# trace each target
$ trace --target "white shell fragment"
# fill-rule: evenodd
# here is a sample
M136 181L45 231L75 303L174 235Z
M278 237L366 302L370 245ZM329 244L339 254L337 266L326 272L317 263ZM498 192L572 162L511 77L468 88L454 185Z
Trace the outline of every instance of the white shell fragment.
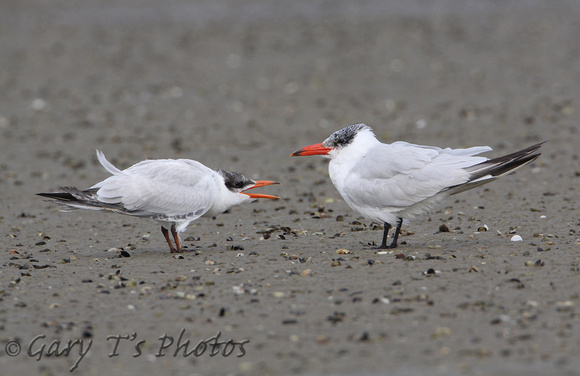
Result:
M523 240L521 236L519 235L514 235L510 240L515 242L516 241L521 241Z

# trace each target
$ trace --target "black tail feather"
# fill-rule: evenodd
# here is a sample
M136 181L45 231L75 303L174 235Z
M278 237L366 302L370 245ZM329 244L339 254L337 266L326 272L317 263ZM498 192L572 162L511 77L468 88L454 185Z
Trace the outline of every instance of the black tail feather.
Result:
M479 163L466 169L471 174L468 182L447 188L446 190L452 195L483 185L491 182L522 167L538 158L541 154L538 150L547 140L519 151Z
M78 201L78 199L71 194L70 193L60 192L57 192L53 193L37 193L36 195L44 197L61 201Z
M490 175L494 177L499 177L526 164L530 163L541 155L541 153L535 153L548 141L545 141L521 150L499 157L486 161L471 167L467 170L473 171L470 180L476 180L485 176Z

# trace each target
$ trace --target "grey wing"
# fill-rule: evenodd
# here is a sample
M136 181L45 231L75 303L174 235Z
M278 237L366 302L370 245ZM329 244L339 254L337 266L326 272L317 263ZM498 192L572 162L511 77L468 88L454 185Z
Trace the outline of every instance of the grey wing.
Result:
M190 221L194 220L206 213L211 208L217 189L213 171L198 162L189 160L152 160L141 162L123 171L119 171L112 176L92 187L98 189L97 196L99 201L109 204L119 204L124 208L127 214L139 216L147 216L162 219L186 219Z
M355 167L350 177L351 183L347 185L347 193L350 198L359 205L371 207L407 207L429 198L449 187L468 182L470 174L465 168L487 160L485 157L475 157L474 155L490 150L490 147L475 147L467 149L445 149L415 145L402 142L397 142L390 145L381 145L370 151Z

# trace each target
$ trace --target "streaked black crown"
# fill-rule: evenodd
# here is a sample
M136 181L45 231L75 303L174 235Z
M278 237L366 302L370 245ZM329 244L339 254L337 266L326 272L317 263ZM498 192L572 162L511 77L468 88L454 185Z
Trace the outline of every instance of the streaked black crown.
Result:
M344 128L340 130L335 132L331 135L323 142L323 146L333 148L339 148L344 147L348 145L352 142L354 138L361 130L366 129L372 129L365 124L359 123Z

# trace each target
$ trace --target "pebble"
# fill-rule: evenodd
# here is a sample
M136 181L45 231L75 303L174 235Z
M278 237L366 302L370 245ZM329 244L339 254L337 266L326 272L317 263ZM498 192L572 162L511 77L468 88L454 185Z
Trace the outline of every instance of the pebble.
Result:
M567 300L569 301L560 301L556 302L557 310L559 312L571 312L574 306L575 305L573 301Z
M538 260L534 262L532 261L527 261L525 262L525 266L531 266L540 267L545 265L543 261L542 260Z
M447 327L437 327L435 331L431 336L432 339L438 339L444 337L450 336L451 334L451 329Z
M306 269L299 274L303 277L307 277L312 275L312 269Z
M316 338L316 342L319 344L323 345L329 343L329 341L330 341L328 337L324 335L320 335Z
M232 288L234 294L237 295L243 295L245 291L244 290L243 285L234 285Z
M335 250L335 254L350 254L351 252L350 250L346 249L342 248L344 249L340 249L336 251Z

